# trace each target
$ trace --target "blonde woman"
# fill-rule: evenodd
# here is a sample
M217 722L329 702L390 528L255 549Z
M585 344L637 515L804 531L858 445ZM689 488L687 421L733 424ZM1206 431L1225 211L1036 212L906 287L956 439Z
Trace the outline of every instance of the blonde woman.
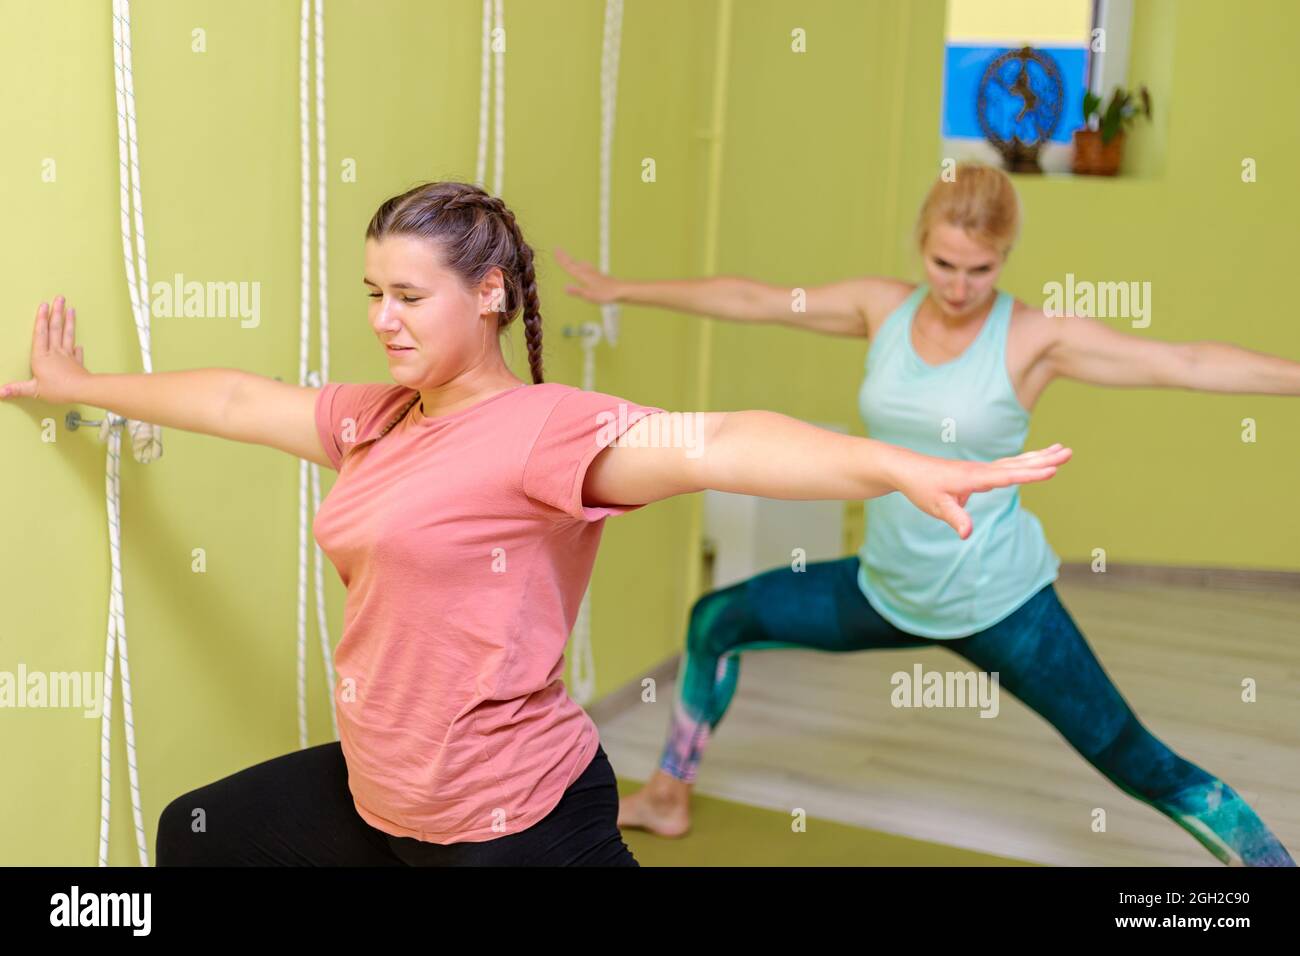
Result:
M542 321L531 250L506 204L473 185L442 181L416 187L381 204L366 230L364 286L375 347L384 350L393 382L300 387L223 367L145 374L91 374L75 341L75 314L60 297L37 310L28 380L0 388L0 397L90 404L138 420L276 448L340 472L314 523L314 533L347 587L343 632L335 652L339 740L272 759L178 797L164 810L157 831L157 864L414 865L637 865L618 832L615 778L590 717L564 692L563 650L591 575L605 519L671 496L710 488L772 497L849 499L901 492L954 538L971 533L965 503L976 492L1050 478L1071 453L1059 447L988 464L949 461L815 428L773 412L700 414L691 447L670 447L653 436L675 434L660 409L542 379ZM532 384L518 380L502 357L499 338L521 312ZM204 833L190 828L197 807L207 814Z
M782 567L703 596L692 609L671 725L658 769L645 787L622 802L619 823L677 837L690 829L689 797L706 744L727 709L738 679L740 654L749 649L791 647L839 651L943 645L988 672L1000 672L1000 684L1049 721L1078 752L1117 786L1172 818L1226 864L1294 865L1289 853L1230 786L1173 752L1141 724L1104 671L1054 590L1059 562L1034 515L1020 507L1018 488L1008 487L970 501L975 530L967 540L953 536L893 494L867 501L866 541L856 556L810 564L801 574ZM566 291L589 301L640 303L743 322L780 322L818 333L870 339L866 373L858 392L859 409L871 437L930 455L975 463L1016 455L1023 448L1033 407L1053 380L1064 378L1105 386L1170 387L1221 392L1300 395L1300 364L1216 342L1177 344L1121 333L1087 317L1054 318L996 288L1019 227L1019 203L1011 180L997 168L961 163L954 182L935 181L920 211L916 235L926 277L920 285L872 276L807 289L805 312L792 311L792 289L731 276L679 281L629 281L612 278L558 250L559 263L578 281Z

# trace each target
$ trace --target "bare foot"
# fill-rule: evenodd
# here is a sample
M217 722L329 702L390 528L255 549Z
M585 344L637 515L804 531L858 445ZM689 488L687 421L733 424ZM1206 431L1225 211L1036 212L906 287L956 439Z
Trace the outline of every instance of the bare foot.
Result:
M620 799L620 803L617 823L619 827L647 830L660 836L672 838L684 836L690 829L689 801L692 784L684 782L661 770L657 771L641 790Z

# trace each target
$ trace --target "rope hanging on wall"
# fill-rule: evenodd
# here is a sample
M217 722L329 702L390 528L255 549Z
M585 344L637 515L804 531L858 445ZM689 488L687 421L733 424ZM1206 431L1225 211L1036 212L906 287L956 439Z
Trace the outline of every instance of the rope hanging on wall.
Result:
M485 189L490 104L492 108L494 155L493 195L501 197L504 186L504 59L506 38L504 25L503 0L483 0L482 13L482 49L481 64L479 132L475 183Z
M323 0L301 0L299 89L301 182L300 316L300 339L298 381L301 386L320 387L329 381L329 357L326 216L326 171ZM321 504L320 465L299 459L299 505L297 627L297 701L299 749L308 745L306 686L307 632L307 572L310 525ZM317 168L316 239L319 307L318 313L319 369L309 369L311 294L311 240L312 232L309 73L309 35L314 27L315 65L315 120ZM319 543L314 543L314 584L317 624L329 698L329 710L334 739L338 739L337 718L334 707L335 681L325 603L323 556ZM310 475L311 515L308 511L308 481Z
M133 818L140 866L149 866L140 796L125 615L121 552L120 472L121 429L124 425L131 436L133 456L144 465L162 455L161 431L154 425L125 418L106 411L98 436L107 443L106 502L111 574L104 670L105 677L101 723L101 795L98 866L108 866L111 807L112 702L116 664L120 658L123 711ZM125 274L144 373L152 373L147 266L142 209L131 52L129 0L112 0L114 65L119 164L119 200Z
M599 212L599 268L602 273L608 273L610 266L611 171L616 110L619 56L622 27L623 0L606 0L602 50L601 85L601 114ZM596 682L595 666L591 635L590 585L580 606L573 633L571 684L575 699L579 704L586 704L594 697ZM595 349L602 337L612 346L616 344L618 320L617 303L601 304L602 323L598 326L588 322L581 339L584 357L582 387L587 390L595 390Z

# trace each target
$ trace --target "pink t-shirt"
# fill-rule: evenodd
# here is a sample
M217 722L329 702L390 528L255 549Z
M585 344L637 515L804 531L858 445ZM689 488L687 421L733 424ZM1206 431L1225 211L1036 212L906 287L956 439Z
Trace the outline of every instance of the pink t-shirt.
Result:
M599 451L640 417L663 410L558 383L516 386L449 415L425 418L417 405L383 437L343 459L346 450L377 435L419 393L398 384L329 384L323 387L316 402L316 428L339 475L315 519L313 533L347 588L342 636L335 651L337 721L355 807L365 821L384 832L439 843L478 842L520 832L545 817L592 760L599 742L594 723L563 687L563 651L588 585L605 519L641 506L585 507L581 499L585 470Z

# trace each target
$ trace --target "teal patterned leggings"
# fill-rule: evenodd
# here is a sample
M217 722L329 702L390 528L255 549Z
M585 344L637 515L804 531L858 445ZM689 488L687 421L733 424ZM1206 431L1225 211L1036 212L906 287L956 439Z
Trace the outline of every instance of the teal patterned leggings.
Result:
M1222 862L1259 866L1295 866L1292 857L1246 802L1224 782L1173 752L1142 725L1107 675L1049 583L1005 620L967 638L935 640L902 632L879 615L862 594L857 584L858 556L809 564L803 572L781 567L703 596L693 607L669 736L659 766L679 779L692 783L709 737L723 717L735 690L742 652L768 648L802 648L836 652L940 645L962 656L982 671L999 674L1000 685L1047 720L1079 753L1121 790L1159 810L1189 832Z

